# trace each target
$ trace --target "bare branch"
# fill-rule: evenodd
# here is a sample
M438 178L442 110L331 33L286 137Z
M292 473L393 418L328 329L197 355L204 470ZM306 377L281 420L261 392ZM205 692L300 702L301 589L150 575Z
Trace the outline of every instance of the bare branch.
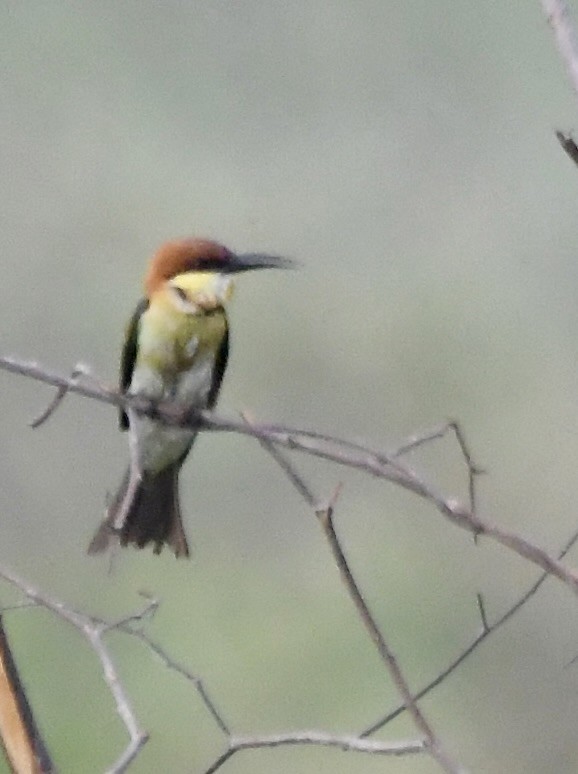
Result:
M269 748L281 746L309 745L332 747L336 747L344 751L393 756L402 756L425 752L425 746L423 742L417 741L383 743L372 740L365 740L352 736L331 735L320 731L299 731L291 733L287 733L265 736L232 736L228 748L203 774L213 774L228 760L236 753L243 750Z
M142 748L149 738L147 734L143 734L139 737L132 739L123 753L119 757L112 767L107 770L106 774L123 774L136 758Z
M132 407L135 411L152 416L168 424L183 425L217 431L234 432L250 435L270 444L296 450L346 466L359 469L398 485L430 502L453 523L473 533L487 536L544 569L546 573L556 576L578 594L578 575L542 549L521 537L481 519L472 508L468 508L451 498L446 498L439 494L409 467L398 458L410 448L410 442L398 448L397 453L387 454L341 439L316 432L275 425L257 425L245 422L237 422L219 417L209 412L204 412L199 416L192 416L174 404L156 405L139 397L122 395L98 384L87 385L47 371L35 364L0 356L0 368L31 377L58 387L68 385L69 391L117 406ZM473 463L456 423L449 423L447 427L455 432L467 463L471 482L480 471ZM470 482L471 507L476 505L472 494ZM434 437L442 437L440 429ZM311 504L312 493L306 500Z
M237 751L236 748L228 747L225 752L220 755L209 767L209 768L205 770L204 774L213 774L223 766Z
M366 746L363 742L363 737L347 735L343 736L333 735L323 731L302 731L265 737L243 737L232 734L228 725L210 697L201 679L181 664L171 658L161 646L142 630L133 628L131 624L140 619L138 614L109 626L109 630L115 627L121 632L138 639L156 655L166 667L178 673L193 684L209 713L213 718L219 728L228 739L229 745L205 773L215 772L231 757L237 752L243 749L296 744L313 744L339 747L344 750L381 754L401 755L428 751L424 742L378 742Z
M231 740L231 746L238 750L291 745L315 745L337 747L345 751L365 752L375 754L393 755L394 756L421 753L426 752L426 747L423 741L381 742L374 740L362 740L358 737L348 736L331 735L321 731L300 731L259 737L252 737L234 736Z
M453 499L447 499L438 493L412 470L391 456L345 440L309 431L279 426L258 425L221 418L211 412L203 412L193 415L174 403L156 404L139 396L122 395L103 386L82 384L28 362L0 356L0 369L23 375L56 386L69 385L69 391L116 406L131 407L138 413L149 415L167 424L209 430L244 434L356 469L391 482L430 502L446 517L456 525L476 535L485 535L550 573L566 584L574 593L578 595L578 575L531 542L479 518L474 512Z
M554 33L559 53L564 63L574 91L578 94L578 42L567 4L564 0L541 0L543 10Z
M246 749L254 749L284 745L317 745L337 747L346 751L391 755L402 755L427 752L427 749L423 741L399 742L372 742L366 745L367 740L351 735L334 735L323 731L307 730L268 736L243 736L233 735L221 714L216 710L214 702L209 696L200 678L170 657L163 648L144 632L132 629L130 624L118 623L119 630L140 640L159 657L165 666L183 676L192 683L218 726L228 739L228 747L204 773L209 774L216 771L237 752Z

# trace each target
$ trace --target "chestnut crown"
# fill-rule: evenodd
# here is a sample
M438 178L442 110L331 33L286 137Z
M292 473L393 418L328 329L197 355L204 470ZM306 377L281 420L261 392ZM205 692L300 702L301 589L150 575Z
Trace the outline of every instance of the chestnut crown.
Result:
M148 296L154 292L168 280L180 274L191 272L222 273L234 273L263 268L290 268L295 266L295 262L290 259L263 253L234 253L221 244L210 240L191 238L165 242L153 256L145 280L145 288Z

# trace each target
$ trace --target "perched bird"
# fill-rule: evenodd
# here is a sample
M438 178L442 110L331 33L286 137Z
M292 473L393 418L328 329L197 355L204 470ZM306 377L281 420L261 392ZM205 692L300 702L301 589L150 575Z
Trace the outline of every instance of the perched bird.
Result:
M233 288L231 275L253 269L290 267L294 263L288 259L260 253L235 254L216 242L199 239L185 239L165 243L154 255L145 278L145 297L139 302L128 326L121 359L120 384L121 391L155 400L172 400L187 409L210 409L215 405L227 362L229 345L228 324L225 306L231 297ZM117 540L123 546L133 544L141 548L151 543L158 554L166 542L178 557L190 555L181 517L178 489L178 473L197 435L197 430L167 425L129 409L120 412L120 428L129 431L130 465L115 496L108 507L106 516L91 542L87 551L92 554L101 552Z

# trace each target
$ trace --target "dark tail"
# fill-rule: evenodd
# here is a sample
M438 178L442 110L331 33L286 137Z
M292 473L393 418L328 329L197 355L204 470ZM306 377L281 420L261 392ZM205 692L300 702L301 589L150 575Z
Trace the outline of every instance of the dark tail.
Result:
M155 475L145 473L130 492L130 470L127 470L120 487L108 509L106 517L94 536L88 548L88 554L101 553L117 540L122 547L132 543L139 548L143 548L150 543L154 544L154 553L159 553L165 543L171 547L177 557L189 557L189 549L181 518L178 488L178 473L183 461L179 461Z

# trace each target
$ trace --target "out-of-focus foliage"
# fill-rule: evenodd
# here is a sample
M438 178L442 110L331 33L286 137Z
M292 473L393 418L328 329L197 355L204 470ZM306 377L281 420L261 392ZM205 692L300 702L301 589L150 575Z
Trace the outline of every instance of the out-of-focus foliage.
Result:
M1 349L67 371L81 359L101 378L114 382L123 327L137 297L145 260L159 241L183 234L210 235L238 249L268 249L301 259L300 272L241 277L232 312L233 350L219 410L232 414L245 407L263 419L317 428L382 447L451 415L461 419L477 458L490 472L481 482L481 513L555 551L577 523L578 468L578 171L557 146L552 129L576 126L578 109L537 2L480 3L474 0L271 2L88 1L4 3L0 12L1 259L0 308ZM312 727L356 731L396 703L395 693L351 609L314 518L258 445L236 436L203 436L182 476L183 498L196 555L190 564L130 551L118 557L113 571L84 553L108 492L116 485L127 455L112 409L71 397L45 428L33 433L26 423L51 397L47 388L1 373L0 562L78 607L111 616L134 610L144 587L164 601L151 629L171 653L199 672L235 731L249 733ZM535 577L534 569L483 541L477 547L427 506L361 475L304 460L300 464L321 496L344 480L337 525L367 597L415 688L439 671L479 629L474 592L483 590L493 618ZM564 666L578 651L578 608L567 590L553 582L424 704L449 749L471 770L489 772L577 771L578 668ZM74 632L39 611L14 612L7 623L46 740L63 772L104 770L124 744L124 736L92 655ZM168 673L141 645L118 636L116 653L140 719L153 735L134 770L201 771L223 743L189 685ZM335 751L293 749L241 754L227 765L229 772L431 772L430 760L396 761L347 756ZM418 458L416 464L448 491L463 492L463 470L449 443ZM387 731L392 738L415 733L405 719Z

